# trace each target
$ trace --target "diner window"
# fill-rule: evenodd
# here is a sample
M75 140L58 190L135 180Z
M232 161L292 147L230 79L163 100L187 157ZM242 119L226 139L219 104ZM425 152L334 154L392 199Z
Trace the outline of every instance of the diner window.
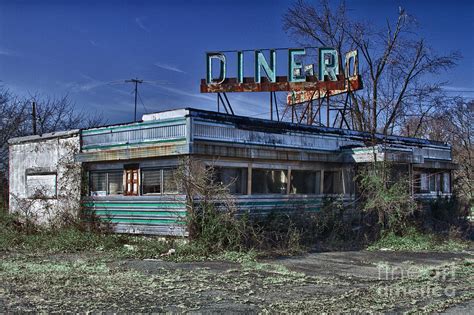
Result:
M451 186L450 173L446 172L442 174L442 187L443 193L450 193L451 191Z
M291 170L290 193L293 194L320 194L320 184L321 172L319 171Z
M178 188L176 180L176 169L168 168L167 169L163 169L163 193L168 194L178 193Z
M324 171L323 189L323 193L326 194L342 194L343 192L342 173L339 169L338 171Z
M351 169L346 168L344 169L343 170L343 174L344 190L344 194L346 194L350 195L355 193L354 173L355 172Z
M142 194L160 194L162 191L162 170L160 169L145 169L141 171L142 189Z
M440 172L436 170L431 171L427 170L427 171L416 173L414 177L415 193L437 193L441 192L446 193L451 193L450 172Z
M108 193L109 195L113 195L122 194L123 192L123 173L122 171L119 171L115 172L109 172L108 175Z
M233 168L215 167L214 170L214 180L215 182L228 187L230 194L247 194L247 168Z
M425 173L421 173L420 176L420 191L423 192L428 192L429 190L429 174Z
M287 172L284 170L257 169L256 169L252 169L252 193L257 194L287 194Z
M112 195L123 194L123 171L119 170L115 170L113 171L91 171L89 176L90 180L90 196L99 196Z
M436 190L436 183L437 185L436 176L437 178L436 174L429 174L429 191L431 192L435 192Z

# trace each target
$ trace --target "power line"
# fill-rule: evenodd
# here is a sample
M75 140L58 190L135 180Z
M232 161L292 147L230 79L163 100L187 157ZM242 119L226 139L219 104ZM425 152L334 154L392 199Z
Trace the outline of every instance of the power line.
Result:
M149 112L142 99L140 93L138 93L138 97L145 111L145 113L149 113Z

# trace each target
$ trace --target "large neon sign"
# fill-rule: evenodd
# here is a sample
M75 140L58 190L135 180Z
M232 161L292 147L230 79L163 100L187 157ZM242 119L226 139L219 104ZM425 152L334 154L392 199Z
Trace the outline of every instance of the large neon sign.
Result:
M344 63L340 62L340 56L334 48L318 48L316 64L304 64L302 60L307 54L307 48L287 48L287 60L286 75L281 76L277 75L277 65L281 58L277 60L279 49L273 49L246 51L206 52L206 78L201 80L201 93L237 92L271 92L284 91L291 92L288 97L288 104L303 101L312 98L322 97L321 93L334 95L346 92L350 90L354 91L363 88L358 72L358 56L356 50L344 54ZM244 76L244 53L248 56L250 51L253 55L253 71L252 76ZM235 68L235 77L228 77L228 63L230 54L234 54ZM316 96L314 91L320 91ZM266 51L268 57L264 56ZM317 76L315 70L317 66Z

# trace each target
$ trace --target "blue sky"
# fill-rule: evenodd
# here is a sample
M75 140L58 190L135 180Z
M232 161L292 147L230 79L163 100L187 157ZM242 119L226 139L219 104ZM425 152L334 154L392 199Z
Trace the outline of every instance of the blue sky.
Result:
M102 112L110 124L133 120L133 101L132 86L121 81L136 77L152 82L140 86L141 101L138 107L139 113L186 107L216 109L215 94L199 94L199 84L205 73L205 51L283 47L294 47L295 43L282 29L281 17L292 2L275 0L271 1L181 1L6 1L0 0L0 80L4 86L21 95L38 93L58 97L67 93L80 109ZM346 1L352 16L368 19L376 24L385 23L386 18L392 19L396 16L399 6L405 7L420 23L419 31L436 52L442 54L454 50L460 51L463 56L460 64L438 79L448 82L446 89L451 93L474 97L474 1L455 1L449 2L437 0L401 1L372 1ZM268 111L268 96L255 93L237 93L229 95L236 113L257 116ZM159 80L165 80L168 84L160 84Z

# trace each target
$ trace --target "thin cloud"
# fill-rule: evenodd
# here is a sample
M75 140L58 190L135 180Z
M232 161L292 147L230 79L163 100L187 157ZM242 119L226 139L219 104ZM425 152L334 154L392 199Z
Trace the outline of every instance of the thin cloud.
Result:
M100 46L97 42L93 40L89 40L89 42L92 46L99 47Z
M85 74L80 74L85 80L78 82L68 82L62 84L65 88L72 92L88 92L98 88L106 87L124 95L130 95L130 93L126 92L121 89L112 86L111 82L103 81L95 79Z
M180 89L164 86L156 86L161 89L172 93L177 95L189 97L198 98L208 100L215 100L215 97L212 97L209 95L197 93L191 93Z
M147 19L143 17L138 17L134 19L136 20L135 21L138 26L138 27L147 32L150 32L150 29L146 26L144 22Z
M7 56L16 56L17 54L10 50L6 49L0 48L0 55Z
M160 68L171 71L179 73L186 73L186 72L173 65L166 64L160 63L156 62L158 63L154 63L154 65Z
M474 92L474 87L456 86L443 86L442 89L446 90L444 91L459 92Z

